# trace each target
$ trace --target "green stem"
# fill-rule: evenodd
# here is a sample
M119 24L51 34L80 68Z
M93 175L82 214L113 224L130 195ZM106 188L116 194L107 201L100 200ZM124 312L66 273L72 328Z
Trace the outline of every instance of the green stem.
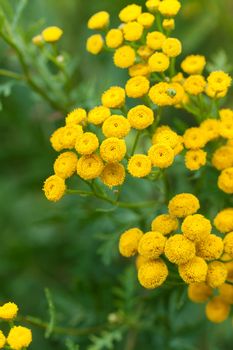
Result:
M24 76L19 74L18 73L3 69L0 69L0 75L3 76L11 78L17 80L24 80Z
M133 145L131 153L131 156L133 156L135 152L139 139L141 132L139 129L136 134L136 135Z
M158 30L162 33L164 33L164 31L161 21L161 17L159 13L157 13L156 16L156 22Z
M174 57L172 57L170 61L169 72L170 78L171 78L176 75L175 66L176 58Z

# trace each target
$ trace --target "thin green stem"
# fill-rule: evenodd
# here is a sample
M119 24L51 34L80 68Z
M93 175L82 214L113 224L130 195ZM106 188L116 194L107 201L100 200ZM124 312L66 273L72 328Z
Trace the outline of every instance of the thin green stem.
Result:
M169 72L170 78L171 78L176 75L175 66L176 58L174 57L172 57L170 61Z
M136 134L136 135L133 145L131 153L131 156L133 156L135 152L137 146L141 133L141 132L139 129Z
M156 16L156 22L158 30L162 33L164 33L164 31L161 20L161 17L159 13L157 13Z
M3 76L11 78L17 80L25 80L23 75L21 75L15 72L9 71L11 70L0 69L0 75Z

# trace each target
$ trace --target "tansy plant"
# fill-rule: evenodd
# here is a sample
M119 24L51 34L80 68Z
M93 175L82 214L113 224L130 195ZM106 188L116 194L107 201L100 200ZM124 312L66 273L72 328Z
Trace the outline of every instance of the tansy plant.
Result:
M77 194L83 196L94 196L109 203L114 207L130 208L134 209L157 205L154 219L148 232L143 232L140 227L129 228L120 236L119 247L120 253L127 258L137 255L136 262L139 283L148 290L171 284L186 284L189 298L194 302L206 302L206 316L210 321L218 323L223 321L229 316L233 299L233 208L221 208L220 212L215 214L212 225L210 218L204 216L198 199L194 193L178 193L172 198L170 191L171 182L167 168L171 168L179 162L191 172L207 176L205 169L213 167L219 171L214 190L219 189L230 196L233 192L233 109L220 107L222 99L226 96L231 83L231 77L223 71L213 71L206 75L206 57L196 54L185 57L179 66L175 61L182 52L182 43L172 35L175 25L174 17L180 12L181 4L176 0L148 0L144 9L136 4L128 5L119 12L119 27L109 29L110 19L108 12L102 11L95 14L88 20L88 28L98 32L88 37L86 47L89 52L96 55L105 50L111 52L114 65L121 69L127 69L130 77L123 86L111 86L102 94L100 104L87 111L80 106L66 115L65 123L52 134L50 141L55 151L61 152L54 162L54 174L46 179L43 189L48 200L56 202L66 194ZM127 202L122 192L127 185L130 177L137 179L136 186L140 186L145 181L150 181L152 190L158 182L162 187L160 195L150 200L138 198L136 202ZM186 125L181 132L163 122L163 112L169 106L172 118L173 108L179 111L184 110L195 125L190 128ZM51 41L62 33L57 29L49 27L43 35ZM79 178L80 187L72 188L70 184L76 184ZM41 39L36 37L32 40L38 45ZM160 207L165 209L162 213Z

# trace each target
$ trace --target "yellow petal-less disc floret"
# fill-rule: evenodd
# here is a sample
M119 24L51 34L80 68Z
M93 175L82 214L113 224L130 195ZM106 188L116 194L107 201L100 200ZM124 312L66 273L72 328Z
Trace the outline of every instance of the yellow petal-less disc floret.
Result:
M157 259L157 260L146 263L141 266L138 271L138 279L141 285L145 288L149 289L153 289L158 287L162 285L165 281L168 275L168 269L166 265L161 259Z
M107 186L111 188L114 186L117 186L122 185L125 179L125 169L123 165L119 163L108 163L110 164L106 164L102 172L100 177L102 182Z
M183 136L184 142L185 147L188 149L198 149L204 147L207 141L205 135L205 134L201 128L196 127L192 127L188 129L187 129L184 134Z
M219 294L222 299L226 302L230 304L233 304L233 286L227 283L225 283L219 287Z
M190 260L194 258L195 254L195 244L180 234L174 234L176 235L170 237L167 241L165 247L165 255L170 262L180 265L181 264L185 264Z
M124 157L126 153L126 144L124 140L116 138L117 137L112 137L105 139L102 143L100 147L100 154L102 159L109 163L120 162Z
M78 125L66 125L63 130L62 136L62 140L61 141L63 145L63 148L70 149L74 148L77 140L83 135L83 131L82 126Z
M232 259L233 257L233 232L228 233L225 237L223 242L224 244L224 249L225 253L227 253Z
M217 296L215 297L207 303L205 311L206 315L208 320L214 323L220 323L225 321L228 317L230 310L230 305L224 301L221 297Z
M130 77L143 76L148 76L150 72L149 71L149 67L147 63L139 63L134 65L129 68L129 75Z
M222 71L217 71L210 73L210 74L207 79L208 85L216 94L226 90L230 87L232 79L231 78L228 74Z
M152 49L145 45L140 46L137 50L137 52L138 56L139 56L145 61L147 61L149 57L153 54L154 51ZM149 71L149 67L147 63L147 62L145 62L148 68Z
M212 226L210 220L206 219L203 215L197 214L193 215L190 215L185 218L182 224L181 229L184 235L184 236L193 241L197 242L206 239L211 232Z
M188 151L187 151L185 155L185 164L186 168L190 170L190 171L194 171L198 170L203 166L207 163L206 162L207 152L206 152L201 149L193 149Z
M158 232L154 232L150 231L150 232L145 233L140 240L138 247L138 253L148 259L155 259L159 257L164 251L165 243L166 243L166 239L162 233Z
M44 43L43 37L40 33L39 35L34 36L32 39L33 44L39 47L42 47Z
M52 26L45 28L42 32L42 36L45 41L51 43L57 42L61 37L63 33L63 30L60 28L56 26Z
M58 201L64 196L66 189L65 180L60 177L56 175L53 175L51 176L45 180L43 188L44 193L47 199L54 202Z
M152 139L152 143L155 144L159 143L163 143L169 146L173 149L175 148L180 140L179 141L179 136L173 131L169 128L170 129L166 129L159 131L161 132L155 132Z
M219 134L223 137L227 139L233 139L233 118L230 120L222 120L219 125Z
M169 202L168 208L169 210L170 215L182 218L193 214L197 212L200 207L199 200L193 195L189 193L182 193L173 197Z
M161 52L156 52L149 58L148 62L150 71L153 72L163 72L167 70L169 66L170 62L168 56Z
M208 118L210 119L205 119L201 124L200 126L202 130L203 130L208 141L214 140L215 139L219 137L219 120Z
M102 36L99 34L93 34L95 35L91 35L87 40L86 45L86 50L90 53L94 55L95 55L99 54L102 50L104 45L104 41Z
M219 170L223 170L225 169L233 166L233 148L229 146L225 145L227 146L222 146L217 149L214 153L212 159L212 163L215 168Z
M211 234L203 238L203 240L198 241L196 245L196 254L201 257L208 261L210 260L219 259L221 256L223 252L223 240L219 237L213 234Z
M158 105L159 106L170 106L179 104L182 100L184 96L184 91L183 87L179 84L177 83L173 83L161 82L152 86L149 92L149 96L153 103Z
M109 30L105 38L107 47L115 49L119 47L123 42L124 38L123 39L123 34L121 29L112 29L110 30Z
M32 341L32 335L31 330L25 327L19 326L15 326L13 327L12 327L9 333L7 338L7 342L11 348L11 349L15 350L19 350L28 347Z
M212 289L206 283L202 282L203 283L198 283L190 284L188 287L188 296L190 300L196 303L203 303L207 301L212 295Z
M181 54L182 50L182 45L180 41L178 39L174 38L168 38L163 42L162 49L163 53L169 57L176 57Z
M148 151L148 155L151 160L153 166L155 166L161 168L166 168L170 166L173 163L174 159L174 152L171 147L165 144L161 143L158 143L154 145L150 147L150 148Z
M68 125L77 125L81 123L86 121L87 115L85 109L81 108L76 108L76 109L69 113L68 114L65 120L67 126Z
M130 109L127 115L128 120L131 126L132 127L139 130L142 130L146 128L152 124L154 120L154 114L153 110L148 107L144 105L139 105Z
M196 96L204 92L206 86L206 82L204 77L201 75L192 75L186 79L183 86L185 90L188 94Z
M226 282L227 274L227 268L226 268L224 263L219 261L214 261L209 263L208 268L207 276L206 281L208 285L212 288L217 288L224 284L225 280Z
M130 125L129 121L125 117L118 115L113 115L107 119L103 124L102 129L103 133L107 138L110 137L125 138L123 137L127 136L130 131Z
M158 9L160 2L160 0L150 0L146 1L146 4L145 4L147 8L150 12L156 12Z
M95 152L99 146L99 141L96 135L97 134L95 134L91 132L86 132L76 141L75 148L78 153L82 155L89 155Z
M218 187L224 192L228 194L233 194L233 167L228 168L223 170L218 178Z
M96 178L101 174L104 167L104 165L101 159L98 155L94 154L90 154L92 155L85 155L79 158L78 162L77 163L77 173L82 179L86 180L90 180Z
M8 302L1 306L0 307L0 319L6 320L9 321L14 319L17 315L18 311L18 307L15 303L11 302Z
M166 214L162 214L158 216L152 221L151 226L152 231L156 231L160 232L165 235L167 235L174 231L178 228L178 223L179 225L177 218L170 216L172 215Z
M132 4L125 7L120 11L119 16L120 20L123 22L129 22L133 21L137 19L141 13L142 9L140 8L142 7L135 4Z
M145 155L141 154L135 154L129 159L127 168L130 174L134 177L142 178L150 174L151 170L151 161L149 157Z
M154 14L153 16L151 13L145 12L143 13L141 13L137 19L138 23L139 23L144 26L142 27L149 28L153 25L153 24L155 20Z
M56 175L64 179L71 177L75 172L77 165L78 156L73 152L64 152L58 156L54 163L54 171Z
M206 60L204 56L198 55L190 55L185 58L181 64L182 70L186 73L190 75L197 74L202 74L206 64Z
M207 274L208 266L204 259L203 259L199 257L194 257L194 258L190 260L185 264L179 265L178 270L180 275L184 282L188 284L195 283L205 282Z
M166 39L166 36L162 33L158 31L152 31L154 32L149 32L146 37L146 44L150 49L155 50L160 50L162 48L163 44Z
M103 106L108 107L106 108L111 108L115 109L120 108L124 105L125 101L125 90L122 88L117 86L113 86L103 93L101 98Z
M143 235L143 233L140 229L136 228L132 228L122 233L124 234L121 234L119 242L119 251L122 256L126 257L130 257L136 254L138 249L138 246L139 242Z
M136 58L135 50L127 44L116 49L115 53L114 54L113 59L115 66L116 66L123 69L131 67L135 62Z
M97 106L89 111L88 116L88 122L93 124L96 125L102 124L106 119L110 117L111 113L110 109L104 106Z
M143 26L139 23L135 21L131 22L129 22L123 26L122 30L123 30L124 35L124 39L131 42L132 40L132 42L136 41L140 39L143 33Z
M147 94L149 90L150 84L149 80L146 77L142 76L135 76L137 77L130 78L127 82L125 88L126 93L128 97L134 98L138 98L142 97Z
M137 255L135 262L137 270L139 270L140 267L145 264L149 262L149 260L143 256L141 255Z
M217 229L222 233L227 233L233 231L233 208L226 208L218 213L214 219L214 224Z
M162 21L162 25L165 30L174 30L175 28L175 22L173 18L168 18L170 19L165 19Z
M87 23L88 28L93 30L97 29L101 29L106 28L109 24L109 14L105 11L100 11L91 16L89 20L88 21L88 25Z
M172 17L176 16L179 11L181 7L181 5L179 1L177 0L164 0L160 2L159 7L158 9L161 14L166 17Z
M6 342L6 338L2 331L0 329L0 349L1 349L5 346Z

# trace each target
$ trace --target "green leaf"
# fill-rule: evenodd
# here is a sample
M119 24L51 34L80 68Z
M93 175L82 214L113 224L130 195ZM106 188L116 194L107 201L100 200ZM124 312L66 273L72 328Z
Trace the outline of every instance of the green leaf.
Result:
M116 342L120 342L122 338L122 330L118 329L110 331L103 331L99 337L92 335L90 338L93 344L88 347L87 350L101 350L108 349L110 350L115 349L115 344Z
M20 19L25 8L27 4L28 0L19 0L15 10L14 11L14 16L12 24L12 30L14 31L16 28Z
M47 288L45 288L45 295L47 300L48 306L48 310L50 319L49 322L47 329L46 328L45 338L49 338L51 335L53 331L53 329L55 325L55 309L51 294L50 290Z
M218 70L222 70L226 72L230 72L233 68L229 61L226 52L223 50L221 50L212 55L211 60L207 65L206 68L208 72L216 71Z

